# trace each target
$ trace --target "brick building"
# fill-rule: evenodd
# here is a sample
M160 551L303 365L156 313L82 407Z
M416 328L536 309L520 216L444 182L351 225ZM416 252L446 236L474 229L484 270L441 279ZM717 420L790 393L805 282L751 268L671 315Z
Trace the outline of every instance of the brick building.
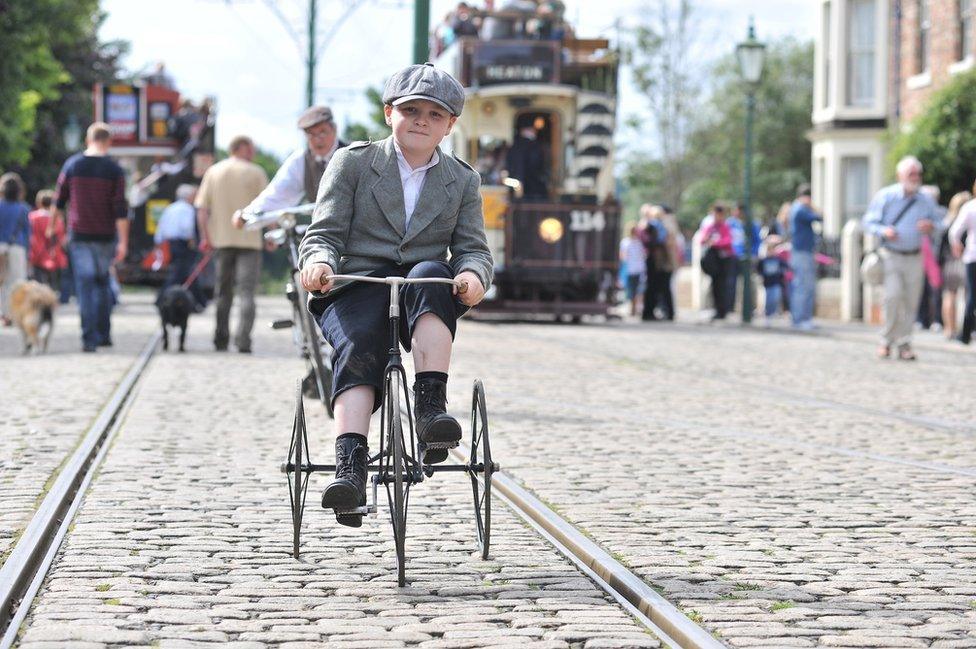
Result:
M892 180L893 173L886 161L885 135L889 128L902 128L918 115L930 95L957 74L973 67L976 54L976 0L815 0L819 8L815 39L815 79L812 140L812 181L815 203L823 209L825 218L824 233L827 238L837 238L845 221L862 215L873 193Z

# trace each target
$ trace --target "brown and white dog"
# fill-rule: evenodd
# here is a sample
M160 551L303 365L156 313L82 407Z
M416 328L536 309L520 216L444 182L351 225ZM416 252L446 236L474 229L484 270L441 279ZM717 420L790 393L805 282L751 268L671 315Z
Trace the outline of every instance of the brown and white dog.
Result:
M33 350L46 351L49 339L53 329L53 313L58 301L55 292L49 287L36 281L31 280L17 283L11 294L11 314L14 324L21 330L24 342L24 355L29 354Z

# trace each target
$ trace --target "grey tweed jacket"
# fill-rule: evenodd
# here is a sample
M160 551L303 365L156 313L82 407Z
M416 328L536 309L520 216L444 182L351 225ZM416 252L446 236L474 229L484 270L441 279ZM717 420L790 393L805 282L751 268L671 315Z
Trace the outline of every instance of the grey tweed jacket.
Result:
M428 260L447 260L456 274L464 270L475 272L487 290L493 278L493 263L484 232L479 174L463 162L438 150L439 162L428 170L409 227L405 228L406 221L402 186L392 136L380 142L357 142L336 151L322 178L312 221L300 245L300 264L302 268L313 263L328 263L338 274L368 274L393 264L412 264ZM310 294L309 306L313 312L320 314L322 293ZM328 294L332 296L345 287L338 284Z

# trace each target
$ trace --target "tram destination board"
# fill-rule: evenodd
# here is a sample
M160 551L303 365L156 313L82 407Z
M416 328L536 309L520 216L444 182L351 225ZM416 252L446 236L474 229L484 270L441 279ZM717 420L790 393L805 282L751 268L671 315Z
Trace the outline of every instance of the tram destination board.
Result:
M476 85L483 86L499 84L525 82L538 83L558 83L558 51L549 43L537 43L522 41L500 41L496 43L490 42L480 43L473 53L474 81Z

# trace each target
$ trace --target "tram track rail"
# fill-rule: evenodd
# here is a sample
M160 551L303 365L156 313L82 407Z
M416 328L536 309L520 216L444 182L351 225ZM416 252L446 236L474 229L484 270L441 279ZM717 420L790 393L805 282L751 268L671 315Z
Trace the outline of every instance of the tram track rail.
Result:
M162 333L156 332L145 345L139 356L115 390L72 454L63 465L54 482L0 569L0 649L7 649L13 645L22 622L56 555L88 487L125 418L125 414L135 398L137 387L159 345Z
M628 569L583 532L503 471L497 471L491 478L493 491L513 512L571 562L667 646L677 649L721 649L725 646L652 588L646 581ZM463 445L451 451L457 461L468 462L468 451Z

